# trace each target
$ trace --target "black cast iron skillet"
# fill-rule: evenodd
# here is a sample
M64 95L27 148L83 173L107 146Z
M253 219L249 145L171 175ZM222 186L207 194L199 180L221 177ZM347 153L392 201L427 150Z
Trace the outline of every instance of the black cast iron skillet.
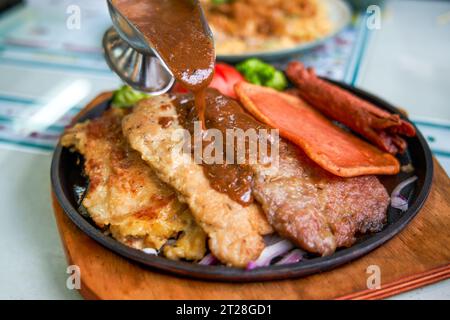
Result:
M417 175L418 179L404 191L408 192L409 209L405 212L389 207L387 223L383 230L375 234L361 235L352 247L337 250L333 255L325 257L309 255L296 264L270 266L250 270L246 270L223 266L208 266L182 261L174 261L158 256L150 255L138 250L126 246L109 236L104 234L80 208L79 204L81 195L76 191L87 187L88 182L82 174L82 156L70 152L59 144L54 152L51 169L51 181L57 200L67 215L82 231L105 247L124 257L154 269L178 275L209 280L242 282L275 280L299 277L317 273L337 267L364 255L380 246L400 232L414 217L422 207L431 189L433 170L432 154L423 136L417 129L417 137L407 139L408 145L407 152L398 158L402 164L412 163L415 169L413 173L401 173L395 176L384 176L379 178L390 194L396 185L410 176ZM385 101L362 90L347 85L343 83L327 80L374 104L381 108L391 112L401 114L397 109ZM82 121L100 116L109 106L109 101L98 105L83 115L78 121Z

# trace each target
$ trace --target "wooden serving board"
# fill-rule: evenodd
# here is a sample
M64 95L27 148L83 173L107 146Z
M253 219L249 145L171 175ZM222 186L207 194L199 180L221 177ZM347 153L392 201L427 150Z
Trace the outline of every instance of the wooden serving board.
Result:
M450 278L450 180L440 165L435 160L435 172L432 190L424 207L408 226L399 234L382 246L369 254L351 263L330 271L299 279L267 282L247 283L226 283L196 280L174 276L150 269L125 259L106 249L79 230L67 217L53 195L53 206L57 224L68 262L79 266L81 273L81 295L87 299L381 299L445 279ZM379 266L381 273L381 289L367 289L368 276L367 268L373 265ZM110 97L108 93L93 101L92 105Z

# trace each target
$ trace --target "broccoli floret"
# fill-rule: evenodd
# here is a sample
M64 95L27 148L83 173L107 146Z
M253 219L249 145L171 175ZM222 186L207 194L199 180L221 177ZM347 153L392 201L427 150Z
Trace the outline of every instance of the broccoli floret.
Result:
M148 95L144 93L137 91L133 90L130 86L124 85L119 89L114 92L112 100L112 104L114 107L123 108L131 107L137 103L139 101L148 97Z
M269 87L273 88L280 91L286 88L287 84L286 78L282 72L274 68L273 66L255 58L251 58L244 61L240 63L236 66L237 70L245 77L245 79L251 83Z
M215 5L219 5L231 2L231 0L212 0L212 3Z
M267 81L265 85L269 87L273 88L280 91L284 90L287 86L287 81L285 76L284 73L278 70L277 70L271 79Z

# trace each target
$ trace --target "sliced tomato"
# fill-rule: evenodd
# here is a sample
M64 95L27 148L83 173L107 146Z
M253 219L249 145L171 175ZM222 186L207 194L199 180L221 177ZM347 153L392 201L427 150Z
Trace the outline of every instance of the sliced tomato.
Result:
M244 81L244 77L232 66L224 63L217 63L215 67L215 74L210 86L217 89L223 94L231 97L236 99L236 95L234 89L234 85L240 81Z
M188 93L189 91L189 90L183 87L179 82L175 82L174 86L172 87L171 92L176 93L181 93L179 94Z
M230 95L230 93L234 93L234 89L233 92L230 92L230 87L228 83L226 82L225 78L218 73L215 73L215 74L209 86L209 87L214 88L221 92L222 94L226 95Z
M234 85L237 83L245 80L243 76L232 66L224 63L217 63L215 67L215 71L214 76L209 86L218 90L223 94L236 99L236 95L234 89ZM186 93L189 91L180 84L176 82L173 88L172 87L172 92L177 93Z

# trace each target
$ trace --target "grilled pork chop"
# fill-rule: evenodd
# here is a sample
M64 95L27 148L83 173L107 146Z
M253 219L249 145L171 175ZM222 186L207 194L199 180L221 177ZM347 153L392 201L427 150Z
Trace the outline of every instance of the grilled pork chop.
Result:
M300 149L280 138L279 147L279 158L278 165L269 166L258 163L249 164L254 173L252 190L255 198L262 206L271 225L282 235L308 251L324 255L328 255L334 252L337 247L353 245L356 233L375 232L381 229L386 219L386 212L389 201L389 197L384 187L375 176L364 176L352 178L343 178L330 174L310 160ZM227 129L238 128L244 130L252 128L268 128L243 110L239 103L210 89L206 96L207 105L205 117L208 127Z
M389 201L389 197L384 187L375 176L364 176L352 178L340 178L328 173L313 162L297 147L283 141L280 144L280 153L279 166L269 170L262 166L256 165L252 166L255 174L253 188L253 193L256 200L261 203L269 221L279 233L308 251L324 255L332 254L337 247L350 246L355 242L355 234L360 233L380 231L386 219L386 211Z
M202 166L195 163L191 156L183 151L184 139L182 128L177 118L177 112L172 100L167 94L138 102L131 114L126 116L123 121L123 131L133 149L141 153L142 157L155 171L159 178L176 189L181 196L180 199L188 204L197 222L209 236L209 247L212 253L223 263L234 266L244 267L259 256L264 247L264 243L261 234L270 230L264 217L258 206L254 204L244 207L232 200L228 196L213 189L205 175Z
M160 249L164 244L163 253L171 259L181 259L198 260L204 256L206 248L206 235L203 231L195 222L187 205L179 202L174 190L158 179L154 172L147 166L138 153L131 149L122 133L121 124L125 111L113 108L107 111L99 118L76 125L66 131L61 140L62 145L77 151L83 155L85 160L84 165L85 171L90 181L87 193L82 203L96 224L101 227L108 227L114 238L128 245L139 249L146 248ZM178 240L171 244L166 243L170 239L179 236Z

